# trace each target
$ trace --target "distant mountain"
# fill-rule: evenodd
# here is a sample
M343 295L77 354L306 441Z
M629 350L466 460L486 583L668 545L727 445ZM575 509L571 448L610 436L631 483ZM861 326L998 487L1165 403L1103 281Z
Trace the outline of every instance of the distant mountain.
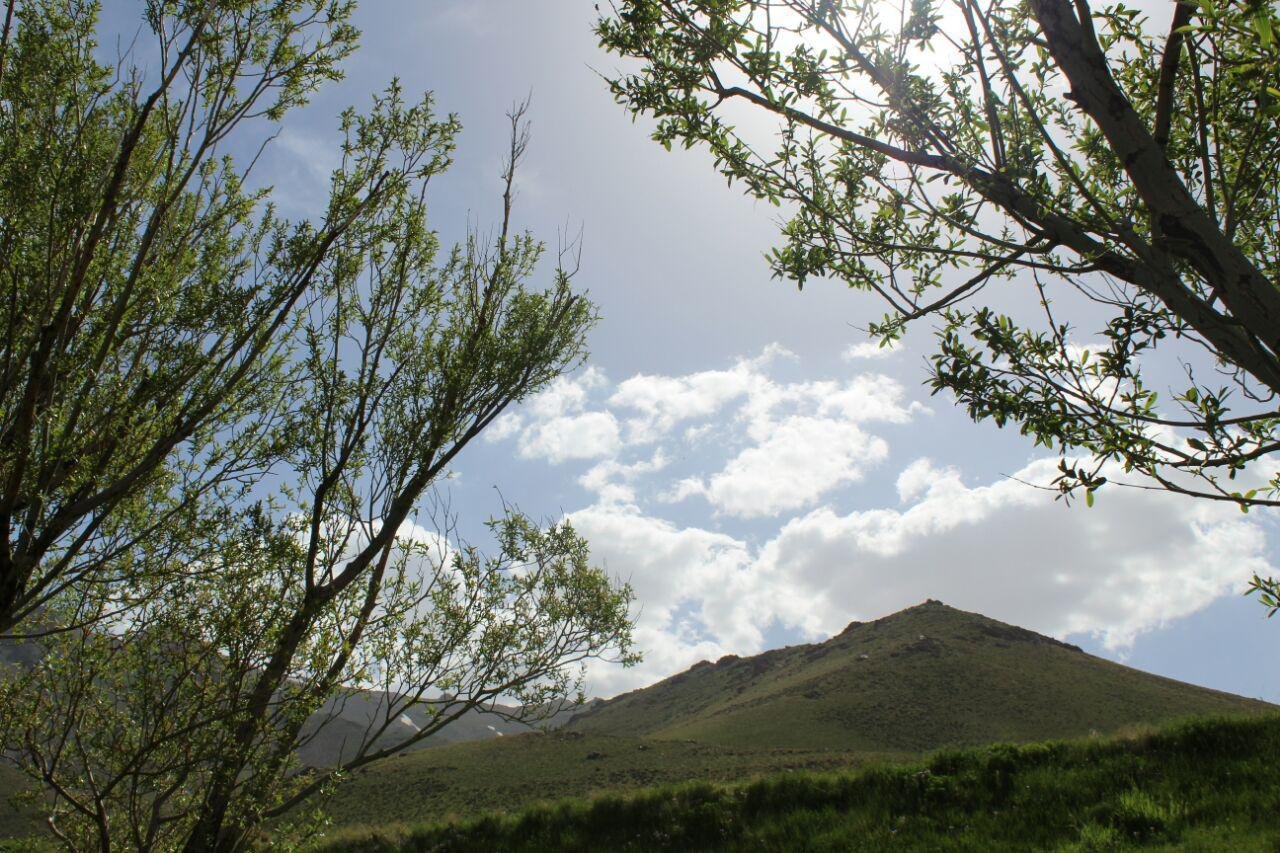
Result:
M386 718L389 700L383 691L349 691L329 700L307 719L301 734L302 744L298 752L302 764L313 767L331 766L354 755L373 728ZM571 704L543 721L522 722L509 719L521 710L516 706L495 705L491 708L470 710L434 734L414 744L410 749L501 737L558 727L568 721L580 707ZM407 741L430 724L439 703L425 702L396 714L373 744L376 749L396 746ZM0 667L11 666L21 669L36 665L44 652L37 643L0 640Z
M330 700L309 718L302 732L303 745L298 751L302 763L311 767L331 766L354 755L370 731L379 728L388 715L388 696L384 693L373 691L358 691ZM437 732L412 745L411 750L435 746L515 735L563 725L579 710L579 706L569 706L539 723L508 719L520 710L518 706L495 705L491 708L469 710ZM430 724L439 705L424 702L397 714L373 744L376 749L396 746L408 740Z
M689 740L726 746L916 752L942 747L1072 737L1198 714L1246 713L1276 710L1273 705L1159 677L1092 656L1056 640L932 600L872 622L852 624L827 642L788 647L745 658L729 655L714 663L704 662L651 686L600 703L572 718L565 731L621 736Z

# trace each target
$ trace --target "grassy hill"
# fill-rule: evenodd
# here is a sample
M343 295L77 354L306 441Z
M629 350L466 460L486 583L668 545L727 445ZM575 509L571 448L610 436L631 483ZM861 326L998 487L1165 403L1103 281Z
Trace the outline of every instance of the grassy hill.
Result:
M327 808L339 826L375 826L467 815L482 810L515 811L534 803L606 793L621 794L652 785L687 781L738 782L783 770L833 771L916 757L942 747L1084 736L1203 714L1257 714L1275 706L1154 676L1096 658L1049 638L932 601L870 623L855 624L825 643L790 647L747 658L731 657L703 664L651 686L592 706L555 732L444 746L405 755L363 769L340 787Z
M2 839L23 837L42 834L46 831L41 819L23 804L12 802L12 797L29 788L30 781L23 773L0 762L0 850L6 849Z
M736 786L697 784L648 790L635 795L571 801L529 809L515 816L488 815L457 823L336 832L320 846L325 851L714 850L777 850L1082 851L1124 849L1230 851L1280 849L1280 715L1259 718L1199 720L1138 737L998 746L946 752L914 765L873 768L849 775L791 773Z
M406 822L461 817L488 810L510 811L535 803L609 792L624 792L659 784L671 784L695 779L730 783L784 770L833 771L910 757L900 753L877 754L817 749L730 747L684 741L651 740L559 731L443 746L397 756L358 770L340 786L325 808L338 826L380 826Z
M748 658L726 657L715 663L705 663L651 686L602 703L576 716L566 727L573 731L735 745L762 743L775 747L885 752L920 752L948 746L1072 737L1193 715L1259 712L1274 706L1156 676L1097 658L1048 637L931 601L869 623L854 623L827 642L783 648Z
M482 739L411 751L360 769L341 784L325 808L344 831L467 816L490 810L512 813L535 804L575 798L630 795L643 788L686 782L739 784L779 772L830 773L911 760L943 747L1081 737L1201 715L1257 715L1276 706L1153 676L1097 658L1049 638L933 601L872 622L852 625L828 641L702 664L647 688L592 705L555 732L519 734L513 727L501 738L491 715L473 715L441 738L482 735ZM318 765L342 747L342 733L358 731L379 706L374 694L325 709L338 723L307 759ZM404 726L422 725L410 715Z

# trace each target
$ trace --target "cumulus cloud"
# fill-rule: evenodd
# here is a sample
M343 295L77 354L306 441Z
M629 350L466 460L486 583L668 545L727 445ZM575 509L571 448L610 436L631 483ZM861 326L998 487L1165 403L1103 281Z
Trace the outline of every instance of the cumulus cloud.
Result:
M609 384L605 375L594 367L571 377L558 377L544 390L527 401L520 412L509 412L494 421L485 432L486 442L495 443L517 437L519 455L526 459L542 459L555 465L570 460L594 459L615 455L622 446L620 425L610 412L586 409L591 393Z
M609 401L612 406L634 411L627 421L630 438L637 443L649 443L664 437L677 423L696 418L705 418L717 413L727 402L746 393L750 387L752 374L748 365L740 364L733 369L724 371L706 371L678 377L646 375L638 375L621 382Z
M718 512L741 517L771 516L809 506L833 490L861 480L868 469L884 461L890 452L886 441L865 431L859 424L873 422L905 423L924 407L904 401L904 388L890 377L865 373L843 383L830 380L787 384L766 381L756 384L745 400L738 415L749 444L703 483L687 480L667 495L676 500L700 493Z
M894 354L897 348L892 345L881 345L879 341L865 341L852 344L843 351L841 358L846 361L867 360L883 360Z
M788 418L772 426L759 442L744 450L729 462L722 471L712 476L701 492L716 508L728 514L745 517L770 516L806 506L833 489L860 480L867 468L888 458L887 442L866 433L853 423L836 419L798 416Z
M1254 572L1270 574L1264 529L1232 508L1155 492L1112 487L1100 494L1097 508L1065 507L1050 494L1023 483L1049 483L1056 473L1056 459L1043 459L989 485L967 487L954 469L933 470L928 462L913 463L899 476L899 492L910 505L900 509L878 509L841 514L825 507L789 521L762 550L757 562L761 573L781 575L797 588L820 592L827 609L813 608L802 628L815 636L837 629L851 619L880 616L930 597L1053 635L1086 634L1099 637L1108 649L1126 648L1136 636L1203 608L1220 596L1239 590Z
M493 421L483 433L484 441L491 443L500 442L518 435L523 430L525 425L524 418L515 412L506 412Z
M572 459L590 459L609 456L617 452L621 445L619 425L613 415L607 412L587 412L579 414L560 416L537 422L523 430L519 442L519 454L526 459L542 458L552 463L559 463Z
M603 460L578 482L611 502L633 502L637 497L631 481L659 470L653 466L637 468L627 454L655 445L664 459L698 444L726 451L721 470L688 476L676 486L653 490L654 498L671 503L702 496L716 512L739 517L762 517L810 506L834 489L857 481L888 456L888 444L859 425L873 422L906 423L926 408L907 399L899 382L880 374L859 374L845 380L782 382L770 375L773 363L796 356L772 345L754 357L738 359L730 368L674 376L639 374L611 388L604 374L594 368L572 377L561 377L525 404L520 412L501 417L490 429L488 439L495 442L516 438L519 456L558 464L572 460Z
M545 389L532 397L525 406L533 418L547 420L583 411L591 392L607 385L608 381L603 372L593 367L572 376L561 376L552 381Z
M609 504L619 503L632 505L636 500L636 493L630 484L638 477L659 471L666 467L670 460L660 448L649 459L629 464L624 464L611 460L604 461L594 466L579 478L579 483L585 489L597 494L599 502Z
M601 696L644 685L710 657L763 652L769 631L819 641L855 619L875 618L932 598L1052 635L1094 635L1109 648L1121 651L1139 635L1205 607L1219 596L1240 590L1254 572L1272 575L1261 514L1243 516L1233 507L1114 485L1103 489L1093 510L1054 501L1055 492L1025 485L1050 483L1057 473L1057 459L1038 459L1008 476L968 482L957 468L923 457L891 467L890 425L906 447L923 438L916 425L927 410L891 378L868 370L846 377L787 382L776 377L775 362L787 353L772 349L723 369L671 376L639 375L613 385L597 370L559 381L495 426L496 441L514 441L518 455L555 464L592 459L575 474L589 505L569 514L599 562L634 585L641 610L636 635L647 661L635 671L592 665L590 687Z

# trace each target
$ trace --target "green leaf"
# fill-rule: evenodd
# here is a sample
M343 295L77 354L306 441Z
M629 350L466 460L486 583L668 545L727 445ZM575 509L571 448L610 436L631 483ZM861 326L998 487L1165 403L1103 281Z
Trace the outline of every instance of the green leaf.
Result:
M1085 498L1087 507L1093 508L1094 504L1094 495L1093 491L1086 491Z
M1270 47L1274 40L1272 25L1269 14L1264 8L1256 14L1253 21L1254 28L1258 35L1264 48Z

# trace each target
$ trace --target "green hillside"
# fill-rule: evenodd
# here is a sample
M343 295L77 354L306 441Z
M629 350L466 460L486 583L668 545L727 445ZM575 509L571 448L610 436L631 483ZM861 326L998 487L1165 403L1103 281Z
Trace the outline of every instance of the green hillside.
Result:
M651 686L590 707L558 731L445 746L414 752L363 769L339 787L327 808L339 827L374 826L463 816L484 810L512 812L532 804L570 797L631 792L647 786L687 781L738 782L784 770L833 771L915 757L940 747L1010 741L1035 741L1113 732L1176 718L1208 714L1256 714L1276 706L1168 680L1111 663L1035 633L932 602L869 623L855 624L825 643L790 647L751 657L703 664Z
M1274 706L1137 671L1090 655L1048 637L931 601L869 623L855 623L825 643L789 647L746 658L726 657L715 663L703 663L654 685L599 704L574 718L567 728L576 732L690 740L725 745L765 744L775 747L887 752L920 752L948 746L1072 737L1193 715L1259 712Z
M1070 738L1139 728L1174 718L1207 715L1257 715L1276 706L1165 679L1101 660L1055 640L931 601L870 623L854 624L829 641L703 664L651 686L590 707L555 732L498 735L486 715L477 715L458 731L485 739L414 750L360 769L342 782L324 806L342 832L469 816L486 811L512 813L536 804L572 798L627 796L652 786L682 783L742 783L782 771L832 773L912 759L943 747ZM378 703L350 701L335 715L337 724L362 724Z
M786 770L825 771L844 770L876 762L910 757L900 754L873 754L815 749L736 748L682 741L645 740L559 731L443 746L398 756L360 769L339 786L325 809L339 826L374 826L468 816L482 811L514 811L534 803L613 792L627 792L654 785L671 784L695 779L729 783Z
M513 816L487 815L456 823L333 832L320 846L325 851L425 851L768 850L1080 851L1135 849L1221 851L1280 849L1280 715L1259 718L1204 720L1175 725L1142 737L989 747L947 752L915 765L873 768L847 775L792 773L737 786L698 784L649 790L629 796L579 800L532 808Z

